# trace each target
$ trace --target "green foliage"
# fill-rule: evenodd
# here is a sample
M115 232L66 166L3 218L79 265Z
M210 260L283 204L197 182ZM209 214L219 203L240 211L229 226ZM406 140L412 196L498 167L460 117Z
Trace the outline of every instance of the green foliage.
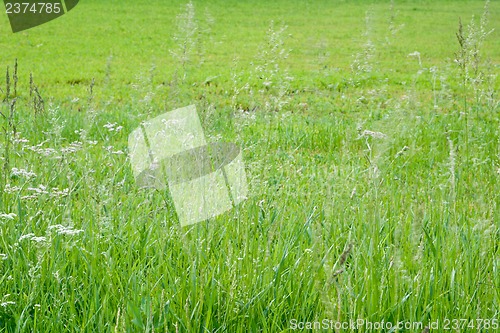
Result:
M89 0L81 3L71 14L35 29L3 38L1 65L8 69L0 87L0 332L278 332L291 330L291 321L354 320L420 322L464 318L498 319L500 304L500 220L498 82L498 29L490 33L486 19L457 28L458 18L483 13L482 2L405 2L390 6L384 3L313 1L224 1L180 3L125 1L107 3ZM127 135L145 119L196 102L208 138L233 142L243 149L252 196L234 210L205 222L181 229L169 193L137 188L127 157ZM489 7L490 22L500 22L498 2ZM482 61L472 61L479 50Z

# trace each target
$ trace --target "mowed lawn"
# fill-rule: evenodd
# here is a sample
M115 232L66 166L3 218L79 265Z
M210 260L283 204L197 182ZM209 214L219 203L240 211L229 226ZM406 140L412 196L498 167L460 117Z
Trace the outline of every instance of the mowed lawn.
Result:
M208 1L86 1L64 16L36 28L12 34L6 14L0 18L0 332L272 332L305 331L366 332L423 332L430 331L495 332L500 328L500 133L499 129L500 3L476 1ZM192 226L181 227L169 191L139 188L134 180L128 156L127 136L145 120L190 104L196 105L207 140L233 142L242 148L249 184L249 198L229 212Z

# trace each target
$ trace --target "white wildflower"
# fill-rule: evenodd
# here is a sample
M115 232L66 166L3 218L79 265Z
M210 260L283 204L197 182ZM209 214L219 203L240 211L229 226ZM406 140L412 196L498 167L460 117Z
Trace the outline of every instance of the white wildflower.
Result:
M34 172L23 169L12 168L11 173L14 176L29 178L36 177L36 175Z
M23 200L27 200L34 199L38 198L38 194L32 194L34 195L30 195L22 196L21 199Z
M38 148L34 146L32 146L27 149L34 151L33 152L37 153L46 157L57 154L56 153L56 150L52 148Z
M70 146L73 147L78 148L82 148L83 144L83 143L79 141L75 141L71 143Z
M46 237L41 236L39 237L32 237L31 240L36 243L41 243L46 241Z
M119 132L122 128L123 130L123 126L117 126L117 123L110 123L108 122L107 124L103 126L103 127L107 129L111 132L114 131Z
M419 65L421 67L422 67L421 56L420 52L416 51L413 52L407 55L410 57L413 57L418 59Z
M365 137L369 136L373 138L382 139L387 137L387 135L381 132L377 132L368 130L364 130L362 134L363 137Z
M32 191L38 194L48 194L47 187L41 184L36 188L29 187L27 190L29 191Z
M6 184L4 188L4 192L7 193L11 193L18 192L22 189L20 187L16 186L12 187L10 184Z
M14 139L13 142L14 143L16 144L21 143L28 143L29 141L28 139L20 137L18 137Z
M107 130L111 131L114 131L115 125L116 127L116 123L110 123L108 122L107 124L102 127L109 129Z
M72 147L65 147L67 148L62 148L61 151L63 153L73 153L77 151L78 150Z
M56 225L52 225L47 228L50 230L55 230L56 233L60 235L70 235L70 236L79 234L80 233L84 231L80 229L74 229L70 226L65 226L58 224Z
M35 236L35 234L33 233L28 233L30 234L23 235L19 238L19 242L20 242L25 239L28 239L36 243L42 243L47 241L46 237L40 236Z
M56 187L50 189L45 186L41 184L37 187L31 187L27 188L27 190L33 192L33 194L24 196L21 198L25 200L29 199L33 199L37 198L41 195L46 194L48 194L50 198L54 198L63 197L67 196L69 193L69 189L67 188L62 190L58 190L60 189Z
M33 233L28 233L30 234L22 235L19 239L19 241L21 241L25 239L31 239L36 235Z
M5 308L6 307L9 305L15 305L16 303L12 301L6 301L8 302L4 302L0 303L0 306Z
M28 239L36 243L41 243L46 241L46 237L40 236L35 236L35 234L33 233L28 233L30 234L22 235L19 239L19 241L21 241L25 239Z
M50 191L50 196L51 198L58 197L64 197L68 195L69 194L69 190L68 188L61 190L60 190L57 188L53 188L51 192Z
M57 271L53 273L53 277L58 281L59 284L61 281L61 277L60 279L59 271Z
M18 216L14 213L10 213L8 214L4 213L0 213L0 219L13 220Z
M70 143L69 147L62 148L61 151L63 153L73 153L81 149L82 147L82 143L77 141Z
M115 151L113 146L109 145L111 146L107 146L103 148L108 152L112 154L120 154L118 155L124 154L124 152L120 150Z

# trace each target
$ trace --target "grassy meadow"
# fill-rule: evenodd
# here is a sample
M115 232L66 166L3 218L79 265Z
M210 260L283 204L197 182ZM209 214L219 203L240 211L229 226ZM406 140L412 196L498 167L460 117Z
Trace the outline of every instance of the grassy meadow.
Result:
M40 26L13 35L6 15L0 14L0 312L0 332L388 332L497 332L500 328L500 111L500 1L432 1L248 0L179 1L85 0L66 15ZM195 103L208 140L233 142L242 148L251 196L234 209L207 221L181 228L169 192L137 187L130 165L127 143L129 133L149 118ZM373 323L406 323L401 327L338 326L362 320Z

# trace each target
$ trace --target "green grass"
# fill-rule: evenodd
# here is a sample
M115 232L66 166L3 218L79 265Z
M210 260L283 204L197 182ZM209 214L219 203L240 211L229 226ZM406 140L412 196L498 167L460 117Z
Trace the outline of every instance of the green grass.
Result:
M56 21L13 35L5 15L0 15L0 68L9 72L10 84L0 83L0 305L0 332L293 332L293 322L351 321L444 323L445 319L490 320L490 328L464 328L462 332L495 332L500 310L500 194L500 126L497 76L500 63L500 3L490 2L488 29L496 29L481 43L479 67L483 81L473 81L474 62L467 59L467 73L452 62L460 48L456 36L460 16L466 33L473 14L478 28L484 5L482 1L441 1L397 2L392 13L388 2L342 1L229 1L193 2L198 33L187 39L186 62L178 55L190 28L175 17L185 12L185 2L85 1ZM196 104L207 138L237 143L243 149L251 197L235 209L210 220L181 229L168 192L137 188L127 155L127 137L143 120L192 103ZM36 93L30 94L30 72L45 104L34 107ZM16 96L13 77L15 58L18 62ZM122 129L114 132L103 126L113 122ZM422 327L391 332L423 332ZM422 64L408 54L419 51Z

